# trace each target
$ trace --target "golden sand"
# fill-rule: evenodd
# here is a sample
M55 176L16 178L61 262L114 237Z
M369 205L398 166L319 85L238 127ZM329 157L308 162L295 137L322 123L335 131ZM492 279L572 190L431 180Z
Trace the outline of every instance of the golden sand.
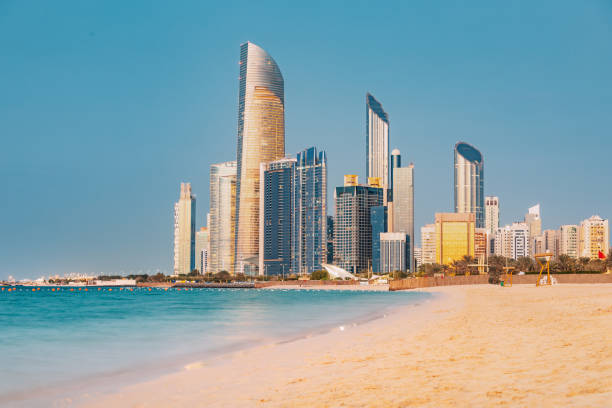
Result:
M289 343L242 351L220 361L194 363L184 370L149 382L128 387L116 394L84 401L92 406L165 407L227 406L288 407L489 407L493 406L548 407L612 407L612 285L561 285L537 288L528 284L506 288L490 285L477 286L460 286L428 289L443 296L420 307L404 308L386 318Z

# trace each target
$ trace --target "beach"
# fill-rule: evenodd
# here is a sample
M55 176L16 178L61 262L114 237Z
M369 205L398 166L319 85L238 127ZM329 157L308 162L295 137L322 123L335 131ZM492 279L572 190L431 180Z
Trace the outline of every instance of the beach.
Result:
M356 325L337 327L329 332L279 344L270 344L234 353L222 359L210 359L189 364L181 371L139 384L130 385L111 395L92 395L78 400L80 405L94 407L121 406L129 407L258 406L262 407L365 406L391 407L502 406L548 406L607 407L612 399L612 347L609 342L612 331L612 285L557 285L537 288L531 284L506 287L491 285L457 286L422 289L435 293L435 297L416 306L404 306L382 318Z

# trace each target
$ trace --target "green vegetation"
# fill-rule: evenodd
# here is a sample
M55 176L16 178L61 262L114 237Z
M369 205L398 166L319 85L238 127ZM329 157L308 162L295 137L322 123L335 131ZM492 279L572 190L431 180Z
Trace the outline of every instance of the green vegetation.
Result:
M312 273L310 277L311 280L329 280L329 273L325 270L317 270Z

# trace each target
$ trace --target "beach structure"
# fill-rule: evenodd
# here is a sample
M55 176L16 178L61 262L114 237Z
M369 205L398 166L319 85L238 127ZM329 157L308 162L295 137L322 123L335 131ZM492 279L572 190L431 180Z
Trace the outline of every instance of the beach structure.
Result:
M331 264L327 264L323 263L322 266L328 273L332 279L341 278L339 279L344 279L348 278L349 279L358 280L358 278L354 275L340 267Z
M285 156L284 91L284 82L280 69L272 57L260 47L250 42L246 42L240 48L239 96L238 111L237 157L236 204L235 215L236 224L235 239L235 272L253 275L258 272L259 254L260 164L280 159Z

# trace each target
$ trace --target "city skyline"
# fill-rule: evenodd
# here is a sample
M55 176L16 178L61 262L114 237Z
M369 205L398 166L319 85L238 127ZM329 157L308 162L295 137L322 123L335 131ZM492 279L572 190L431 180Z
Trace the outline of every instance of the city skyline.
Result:
M27 220L20 225L5 217L0 275L31 276L78 271L115 273L142 270L171 270L170 210L179 181L189 180L198 199L197 228L205 224L209 164L235 160L236 46L248 38L263 46L278 60L288 81L287 151L297 151L312 144L328 152L330 172L328 192L341 184L344 173L364 170L350 162L363 162L363 93L370 91L381 99L395 124L390 148L400 148L419 170L419 190L415 196L415 228L430 222L434 211L451 211L449 149L459 139L477 146L487 158L486 194L500 197L502 225L520 220L527 206L539 201L545 209L542 230L577 223L595 214L609 219L610 192L591 179L591 174L608 174L611 166L605 152L609 144L603 129L610 124L603 116L610 81L601 74L611 67L609 45L598 39L604 27L593 17L596 11L610 14L609 9L588 5L578 7L558 6L586 27L580 35L566 32L554 23L523 54L506 42L501 44L515 56L528 56L546 44L546 35L576 36L592 41L581 53L588 61L597 58L599 68L586 68L571 61L551 74L552 61L566 61L559 54L547 60L523 59L531 74L503 72L516 93L487 71L502 61L473 63L474 77L462 68L440 69L433 63L450 51L446 48L435 49L441 37L433 39L434 50L407 68L411 76L397 71L398 57L392 53L384 59L389 64L368 74L368 63L344 79L327 63L301 68L308 55L332 62L338 46L305 44L305 55L297 54L279 40L250 24L207 47L196 71L185 72L185 82L163 82L157 93L151 94L153 79L163 78L162 72L182 72L179 63L195 62L192 49L178 50L173 62L138 77L138 65L127 65L125 78L112 70L83 77L61 77L57 83L65 86L53 101L53 108L44 114L53 94L44 87L23 87L16 67L32 60L28 52L40 47L26 38L24 54L7 45L4 49L12 56L11 63L1 69L18 80L7 87L5 111L15 113L4 122L15 140L8 144L3 170L8 215ZM96 26L86 33L92 46L88 52L59 47L68 39L67 32L56 32L42 43L59 46L46 60L51 72L69 61L80 71L96 64L98 56L125 36L124 27L112 32ZM82 216L83 211L96 213L103 222L94 229L77 228L65 214ZM123 100L108 98L94 76L119 79ZM58 232L54 243L28 240L40 227ZM14 29L14 23L25 21L23 9L14 4L4 29ZM115 220L118 204L139 209L128 214L128 222ZM537 173L544 183L559 178L567 187L561 191L540 183L530 175ZM427 94L415 83L430 84L442 77L447 83ZM577 72L589 73L587 82L581 75L559 89L554 88L563 78ZM568 169L559 160L570 151L581 165ZM359 9L340 22L340 26L362 19L366 13ZM62 21L61 8L45 22L44 28ZM183 113L167 111L163 99L172 100ZM497 96L487 100L483 86L495 86ZM33 85L49 78L42 72L30 76ZM138 62L154 54L147 50L133 54ZM373 45L362 41L359 46L364 51L373 51ZM523 98L537 79L541 80L527 99ZM34 200L23 200L25 184ZM341 96L329 91L336 85L346 94ZM26 251L34 250L39 256L27 260ZM457 86L475 91L468 95L457 91ZM147 100L144 111L131 107ZM389 76L403 81L393 81L380 77L385 71ZM206 84L204 78L213 78L218 87ZM443 105L442 101L459 102L460 106ZM102 97L88 105L89 95ZM331 98L319 107L311 102ZM170 51L169 44L162 44L161 53ZM485 46L480 55L494 53ZM170 39L180 31L165 32ZM82 112L72 102L88 107ZM121 51L133 51L129 42ZM542 109L540 116L531 112L538 107ZM417 15L428 15L426 10L418 9ZM417 43L412 44L417 50L426 51ZM154 20L163 15L153 10ZM422 67L434 68L428 75ZM596 80L597 89L587 87ZM333 122L325 117L333 111ZM73 13L89 14L80 8ZM399 23L391 18L390 28ZM218 108L208 102L217 99ZM511 167L519 158L521 166ZM537 135L535 147L529 143ZM566 198L568 188L575 193ZM482 18L487 9L476 13ZM76 87L89 90L80 94ZM26 120L28 114L39 120Z

